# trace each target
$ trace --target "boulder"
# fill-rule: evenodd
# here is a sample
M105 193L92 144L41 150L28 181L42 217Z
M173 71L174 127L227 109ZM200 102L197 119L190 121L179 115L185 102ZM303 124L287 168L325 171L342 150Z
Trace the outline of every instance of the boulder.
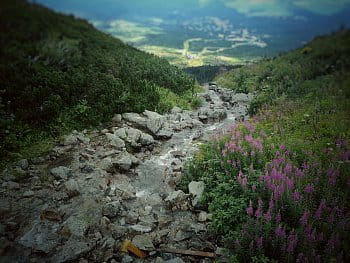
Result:
M128 171L133 165L137 165L139 162L139 161L136 157L129 153L125 151L126 152L122 152L118 157L118 158L115 163L116 163L119 168L125 171Z
M2 184L2 188L6 188L10 190L18 190L20 189L20 185L19 184L15 182L9 181L10 182L5 182Z
M115 129L114 131L114 135L115 135L124 140L127 138L126 130L125 128L121 128L119 129Z
M110 218L116 217L121 211L122 210L122 206L119 201L113 201L115 202L111 202L104 205L102 209L102 214L107 217Z
M90 142L90 139L87 137L82 133L76 132L78 131L73 131L73 133L69 135L64 138L63 145L67 146L70 145L74 145L80 143L80 142L86 144Z
M79 240L72 238L66 242L58 253L51 258L51 262L59 262L57 263L66 262L70 262L78 259L82 256L89 252L93 247L93 246L83 239Z
M64 166L60 166L58 167L52 168L50 172L55 178L56 179L62 179L67 180L68 177L72 176L72 170L69 168Z
M205 186L204 182L200 181L199 182L193 181L188 185L189 192L194 198L192 202L192 205L195 206L197 205L199 200L202 198L205 187Z
M177 114L182 113L182 109L178 107L176 107L176 106L172 108L171 113L172 114Z
M140 233L147 233L152 231L152 228L148 226L140 225L142 224L136 224L138 225L134 225L130 227L133 230Z
M138 143L141 137L142 132L140 130L132 128L127 128L126 131L127 136L126 141L130 143L131 145L135 147L138 146Z
M115 114L112 119L112 122L118 124L116 123L120 123L122 119L122 115L120 114Z
M113 146L120 150L124 148L125 146L125 144L123 140L114 134L108 133L106 135L108 140L112 146Z
M174 211L179 210L188 210L188 204L187 199L188 195L186 195L183 191L179 190L171 193L165 200L165 201L169 208L170 208Z
M146 123L147 128L152 134L156 136L158 133L163 127L165 122L165 118L164 117L160 117L158 118L149 118L147 121L147 125Z
M23 198L27 198L32 197L35 195L34 191L30 190L28 190L24 192L22 196Z
M69 179L64 185L66 189L68 196L72 197L75 196L79 195L80 193L80 188L76 180L72 179Z
M24 159L20 160L17 164L17 166L24 170L27 170L29 166L29 163L27 159Z
M204 211L200 211L200 213L198 215L198 221L200 222L204 222L208 220L208 213Z
M124 120L125 120L133 124L136 124L138 126L145 127L146 125L147 120L139 114L135 113L124 113L122 116Z
M145 133L142 133L140 137L140 142L142 146L148 146L154 144L155 140L154 140L153 136L150 135Z
M149 234L146 234L142 235L137 235L132 239L132 243L137 247L143 250L150 251L154 250L155 248L153 244L153 240Z
M34 223L33 227L23 236L19 240L19 244L20 244L33 250L34 251L43 252L47 254L60 244L60 237L57 233L59 228L59 224L46 221L40 221L35 223Z

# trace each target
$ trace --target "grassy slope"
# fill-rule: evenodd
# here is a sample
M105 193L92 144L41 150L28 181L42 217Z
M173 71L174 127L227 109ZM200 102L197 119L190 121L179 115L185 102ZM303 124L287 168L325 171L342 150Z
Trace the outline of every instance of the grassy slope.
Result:
M164 60L131 47L110 36L98 31L85 21L69 16L58 14L40 6L19 0L2 0L0 5L0 150L2 159L10 153L21 151L36 153L47 148L49 144L38 145L36 149L35 142L44 141L48 138L76 128L83 128L96 125L110 119L113 114L130 111L141 112L146 109L164 112L176 104L187 107L194 84L193 79ZM27 147L34 146L33 150Z
M347 262L350 258L349 222L350 208L349 174L350 166L350 88L350 32L339 32L329 36L319 37L304 47L270 60L233 70L218 77L217 81L222 85L239 91L255 92L257 96L251 107L251 113L257 113L251 121L235 126L231 132L214 140L211 144L205 145L195 158L189 163L183 185L192 180L204 180L207 187L203 202L207 204L209 211L213 213L213 231L225 240L225 246L234 251L235 259L241 262L268 262L267 258L285 262L294 262L298 259L302 261L307 259L311 262L319 259L323 262ZM280 178L269 181L277 170ZM283 185L283 190L276 186ZM296 201L299 194L301 199Z

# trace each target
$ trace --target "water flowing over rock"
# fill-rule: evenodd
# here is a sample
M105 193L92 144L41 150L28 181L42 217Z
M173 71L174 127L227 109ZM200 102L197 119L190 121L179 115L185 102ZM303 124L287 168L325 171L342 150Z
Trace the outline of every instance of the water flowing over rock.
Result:
M205 191L203 182L190 182L188 194L176 188L183 173L184 162L196 152L200 143L210 140L216 130L229 129L237 119L246 116L248 105L253 95L237 94L214 85L204 87L204 92L197 95L204 100L202 105L197 111L189 111L174 107L171 112L163 115L153 112L116 114L106 128L101 131L81 132L75 131L69 135L47 156L31 160L22 160L14 165L13 169L6 169L1 177L2 193L0 203L0 237L4 245L0 247L0 252L10 256L9 262L19 262L20 257L32 262L140 262L131 254L127 255L119 252L120 246L125 239L130 239L137 247L151 253L143 262L189 262L194 259L184 255L156 252L154 248L173 248L206 250L215 251L216 247L209 238L208 225L212 217L198 203ZM27 180L17 181L18 171Z

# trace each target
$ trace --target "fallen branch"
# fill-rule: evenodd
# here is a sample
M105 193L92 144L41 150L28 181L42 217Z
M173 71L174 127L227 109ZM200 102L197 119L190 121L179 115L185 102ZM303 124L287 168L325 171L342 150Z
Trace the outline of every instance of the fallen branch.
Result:
M194 256L198 256L211 258L215 258L215 254L210 252L196 251L191 250L173 249L169 248L165 248L163 249L157 249L158 252L169 253L180 254Z

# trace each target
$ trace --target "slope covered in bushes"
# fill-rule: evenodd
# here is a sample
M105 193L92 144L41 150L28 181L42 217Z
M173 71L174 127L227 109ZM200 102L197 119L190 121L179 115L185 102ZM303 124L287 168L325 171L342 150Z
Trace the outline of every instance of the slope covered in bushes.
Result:
M234 262L348 262L350 258L350 205L350 113L349 32L339 32L333 35L318 38L305 47L274 59L234 70L219 77L219 82L241 91L255 91L257 96L252 108L253 112L259 112L248 121L235 124L229 132L218 134L212 142L203 146L199 153L188 163L186 175L183 179L184 186L189 180L202 180L207 184L203 202L213 214L212 229L230 251Z
M0 4L0 136L0 150L2 155L17 150L25 140L30 144L49 134L56 135L74 128L81 128L102 123L112 117L114 113L131 112L140 112L146 109L164 112L177 103L187 106L195 80L162 59L140 51L96 29L86 21L69 16L58 14L38 5L19 0L3 0Z
M336 80L339 74L349 71L350 67L350 32L342 30L329 36L321 36L316 38L311 42L301 48L278 57L270 59L254 64L233 70L218 76L216 80L223 87L236 90L239 92L256 92L258 95L252 104L250 110L252 114L257 112L262 105L268 103L273 103L275 99L283 95L292 98L300 97L318 91L320 87L327 85Z

